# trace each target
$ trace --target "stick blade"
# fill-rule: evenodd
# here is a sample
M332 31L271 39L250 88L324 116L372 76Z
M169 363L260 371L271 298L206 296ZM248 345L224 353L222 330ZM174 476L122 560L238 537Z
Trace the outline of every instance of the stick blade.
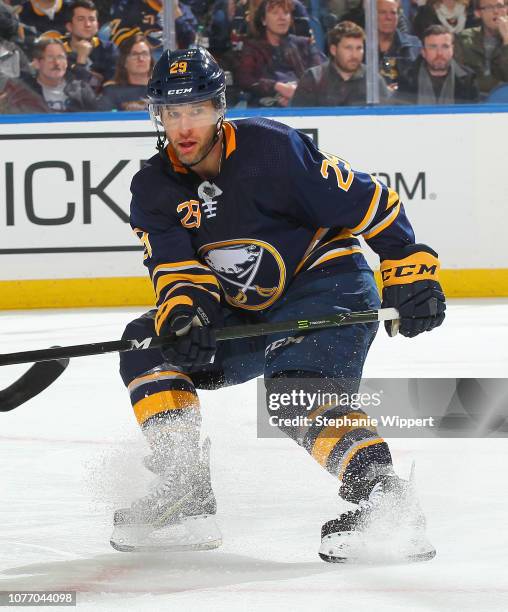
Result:
M0 391L0 412L6 412L14 409L36 396L52 384L63 372L67 367L69 363L69 359L62 359L58 360L39 362L34 364L17 380L11 385L5 389Z

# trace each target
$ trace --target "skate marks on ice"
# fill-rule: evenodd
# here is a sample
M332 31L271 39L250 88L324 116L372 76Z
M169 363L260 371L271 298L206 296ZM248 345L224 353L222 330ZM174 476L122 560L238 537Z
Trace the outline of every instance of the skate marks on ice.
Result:
M87 558L62 561L34 563L0 571L0 590L75 590L79 593L133 593L168 594L202 589L228 587L255 582L290 580L304 578L333 571L333 567L318 560L314 562L281 562L259 559L243 555L211 552L159 553L118 553L98 555Z

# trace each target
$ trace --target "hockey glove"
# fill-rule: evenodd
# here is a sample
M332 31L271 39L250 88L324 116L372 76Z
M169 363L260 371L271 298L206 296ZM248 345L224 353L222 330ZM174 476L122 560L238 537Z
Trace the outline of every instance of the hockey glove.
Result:
M445 297L438 279L439 265L436 252L426 245L420 244L406 246L397 253L390 253L390 259L385 259L381 265L381 271L383 282L383 294L382 307L395 307L400 313L400 322L386 321L385 328L390 336L396 335L397 330L406 337L413 337L425 331L429 331L438 326L444 321L446 308Z
M220 305L213 296L209 296L202 290L197 289L188 291L192 296L181 296L185 302L174 306L160 328L159 335L168 336L172 339L166 344L161 349L166 361L173 365L191 370L213 362L217 347L214 328L222 325L223 318Z

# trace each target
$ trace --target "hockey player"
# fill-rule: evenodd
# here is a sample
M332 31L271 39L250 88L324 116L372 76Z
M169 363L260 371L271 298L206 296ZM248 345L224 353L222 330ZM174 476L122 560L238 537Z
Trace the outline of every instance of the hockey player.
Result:
M155 333L174 337L163 349L121 353L121 374L129 392L135 415L153 451L144 464L159 476L159 487L115 514L111 546L122 551L206 549L219 546L222 538L214 520L216 504L210 480L208 439L200 448L200 409L196 388L213 389L242 382L264 374L267 390L296 388L300 379L318 379L333 389L357 390L366 356L378 326L363 324L292 336L283 333L216 344L213 328L234 324L290 320L337 311L353 311L379 307L379 298L373 275L362 254L359 235L380 255L384 283L383 305L399 309L401 334L411 337L442 324L446 304L438 279L438 256L430 247L415 243L413 232L397 194L372 176L352 169L348 163L335 155L321 152L308 137L280 123L260 118L226 122L224 73L207 51L201 48L164 53L155 67L147 89L151 113L159 134L156 154L132 180L131 225L144 246L144 260L155 288L157 307L129 324L123 337L141 339ZM347 405L322 405L306 413L310 426L282 428L341 483L340 496L357 505L357 511L345 513L323 525L320 556L329 562L354 558L379 519L389 517L387 540L396 532L402 535L400 557L410 559L431 558L436 552L424 535L424 520L409 483L396 476L387 444L373 428L359 426L323 427L316 416L365 418L365 413ZM294 405L285 411L295 417L302 408Z

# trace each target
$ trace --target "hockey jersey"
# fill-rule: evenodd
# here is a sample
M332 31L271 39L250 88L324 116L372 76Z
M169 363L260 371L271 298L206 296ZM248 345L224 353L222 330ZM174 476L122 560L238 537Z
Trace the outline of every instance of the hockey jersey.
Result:
M163 27L162 20L162 12L163 4L162 0L115 0L111 7L111 20L109 24L112 40L118 47L128 38L140 32L144 34L153 50L161 48ZM175 31L178 48L188 48L194 41L198 23L190 7L183 3L179 3L179 8L181 15L175 19Z
M149 37L153 36L157 39L160 39L162 26L159 15L163 5L161 0L114 0L111 6L111 19L110 24L112 41L118 46L128 38L137 33L142 32Z
M67 33L65 25L68 17L67 10L69 4L69 0L58 0L55 6L54 12L50 15L41 10L36 0L25 0L20 5L15 7L15 11L22 25L33 28L36 32L38 37L58 38Z
M175 305L189 302L189 289L206 291L218 299L220 295L234 310L263 311L276 303L296 275L309 274L330 267L342 270L368 269L358 237L362 236L383 260L404 247L414 243L414 234L397 194L372 175L352 169L348 162L333 154L320 151L309 137L285 125L268 119L255 118L224 123L224 151L221 172L212 180L204 180L191 170L181 165L169 145L163 155L155 155L134 177L132 182L131 225L144 246L144 260L154 285L158 309L156 320L157 333Z

